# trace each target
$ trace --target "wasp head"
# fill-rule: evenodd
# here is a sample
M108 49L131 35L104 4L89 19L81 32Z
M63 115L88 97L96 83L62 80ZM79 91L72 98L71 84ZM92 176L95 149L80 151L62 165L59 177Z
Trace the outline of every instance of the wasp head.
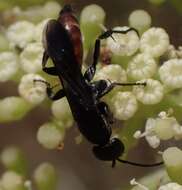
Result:
M119 157L123 154L124 150L124 146L122 142L118 139L116 138L112 138L109 143L103 146L94 146L93 148L93 152L97 159L98 158L99 160L108 161L112 161L112 167L116 166L115 165L115 161L118 160Z

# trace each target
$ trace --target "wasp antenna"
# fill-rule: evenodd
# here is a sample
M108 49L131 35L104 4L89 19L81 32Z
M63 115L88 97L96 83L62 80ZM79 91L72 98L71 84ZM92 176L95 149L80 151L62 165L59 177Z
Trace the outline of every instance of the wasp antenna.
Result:
M145 82L135 82L131 83L133 82L129 83L122 83L114 82L111 84L115 85L124 86L145 86L148 84Z
M120 158L116 159L120 162L125 163L131 165L142 167L154 167L159 166L164 164L164 162L160 162L152 164L144 164L132 162L126 160L118 159Z
M40 79L34 79L33 81L34 83L38 82L46 84L47 86L50 85L47 81Z

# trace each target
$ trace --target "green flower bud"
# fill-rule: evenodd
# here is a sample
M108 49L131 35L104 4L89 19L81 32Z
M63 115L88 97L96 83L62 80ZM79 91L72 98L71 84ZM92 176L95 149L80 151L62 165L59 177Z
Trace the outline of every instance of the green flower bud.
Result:
M138 30L140 33L140 34L147 30L151 25L151 20L152 20L150 15L144 10L134 10L129 16L129 25L134 28Z
M15 97L11 96L13 97L7 97L3 99L0 100L0 121L1 123L6 122L16 121L22 119L27 113L31 108L30 104L27 103L23 98L19 97Z
M1 154L1 161L6 168L10 170L12 170L20 174L25 175L26 173L27 165L25 157L23 153L19 148L14 146L9 146L11 147L8 147L4 149L3 150Z
M99 6L95 4L91 4L93 5L89 5L84 8L81 13L80 20L81 29L83 33L84 39L84 44L86 49L89 49L93 44L96 38L99 34L101 31L101 26L104 22L105 18L105 13L103 9Z
M42 163L42 164L38 166L38 169L37 167L34 173L34 178L37 189L38 190L54 190L56 189L57 181L57 175L54 167L49 163Z
M72 126L74 121L73 122L73 117L71 112L70 107L68 103L66 98L63 98L59 100L53 102L51 107L52 113L56 119L61 121L65 127L70 127Z
M24 182L22 176L19 175L15 172L11 171L8 171L4 173L2 177L1 184L2 182L2 186L4 190L26 190L26 188L24 186Z
M178 182L176 183L182 184L182 174L181 176L182 170L182 152L179 148L175 147L171 147L167 149L166 149L163 154L163 158L167 171L167 172L169 176L173 182Z
M64 138L64 134L65 134L63 126L62 128L56 126L55 123L46 123L42 125L39 129L37 135L37 139L40 144L44 147L48 149L55 149L59 147L59 146L62 142Z

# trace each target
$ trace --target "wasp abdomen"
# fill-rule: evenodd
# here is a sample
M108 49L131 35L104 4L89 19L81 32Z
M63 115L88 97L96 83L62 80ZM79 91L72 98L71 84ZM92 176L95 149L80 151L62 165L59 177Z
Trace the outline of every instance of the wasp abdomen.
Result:
M71 43L72 41L74 53L78 64L82 65L83 50L82 41L82 37L79 25L77 20L73 14L74 13L70 10L66 11L67 10L60 12L60 18L59 16L58 20L64 27L68 33L70 37Z

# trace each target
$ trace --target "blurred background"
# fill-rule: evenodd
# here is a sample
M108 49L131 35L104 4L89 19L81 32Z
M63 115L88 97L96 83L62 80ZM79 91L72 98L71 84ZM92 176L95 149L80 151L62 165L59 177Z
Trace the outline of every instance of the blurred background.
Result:
M38 127L46 121L51 115L49 110L45 110L43 106L39 106L31 111L23 120L11 123L0 124L0 146L1 150L8 145L17 145L24 151L30 163L30 172L40 163L44 161L49 161L56 167L59 172L59 190L97 190L101 189L108 190L113 190L126 189L130 180L134 177L138 178L155 169L153 168L138 168L133 166L129 166L118 164L113 170L110 163L105 163L97 160L93 155L91 150L93 146L84 140L81 144L76 145L75 140L79 133L75 125L67 131L64 144L65 144L64 149L60 151L54 150L47 150L39 145L36 139L36 134ZM78 17L80 12L84 6L91 4L98 4L106 11L106 27L110 28L119 25L124 26L128 24L128 17L131 12L136 9L144 9L152 16L152 26L159 26L165 28L170 36L171 43L177 46L182 44L182 4L181 0L167 1L157 5L146 0L114 0L110 1L102 0L75 0L65 1L61 1L61 4L66 3L71 3L73 6ZM131 152L128 159L134 161L145 163L152 163L156 152L151 152L151 150L146 143L141 141L139 145L133 150ZM0 99L7 96L18 95L16 84L9 82L4 83L0 83ZM35 5L37 2L29 0L26 6L23 2L23 9L27 6ZM21 1L10 0L14 1L13 6L17 5L21 6ZM2 167L0 169L1 174L4 171Z

